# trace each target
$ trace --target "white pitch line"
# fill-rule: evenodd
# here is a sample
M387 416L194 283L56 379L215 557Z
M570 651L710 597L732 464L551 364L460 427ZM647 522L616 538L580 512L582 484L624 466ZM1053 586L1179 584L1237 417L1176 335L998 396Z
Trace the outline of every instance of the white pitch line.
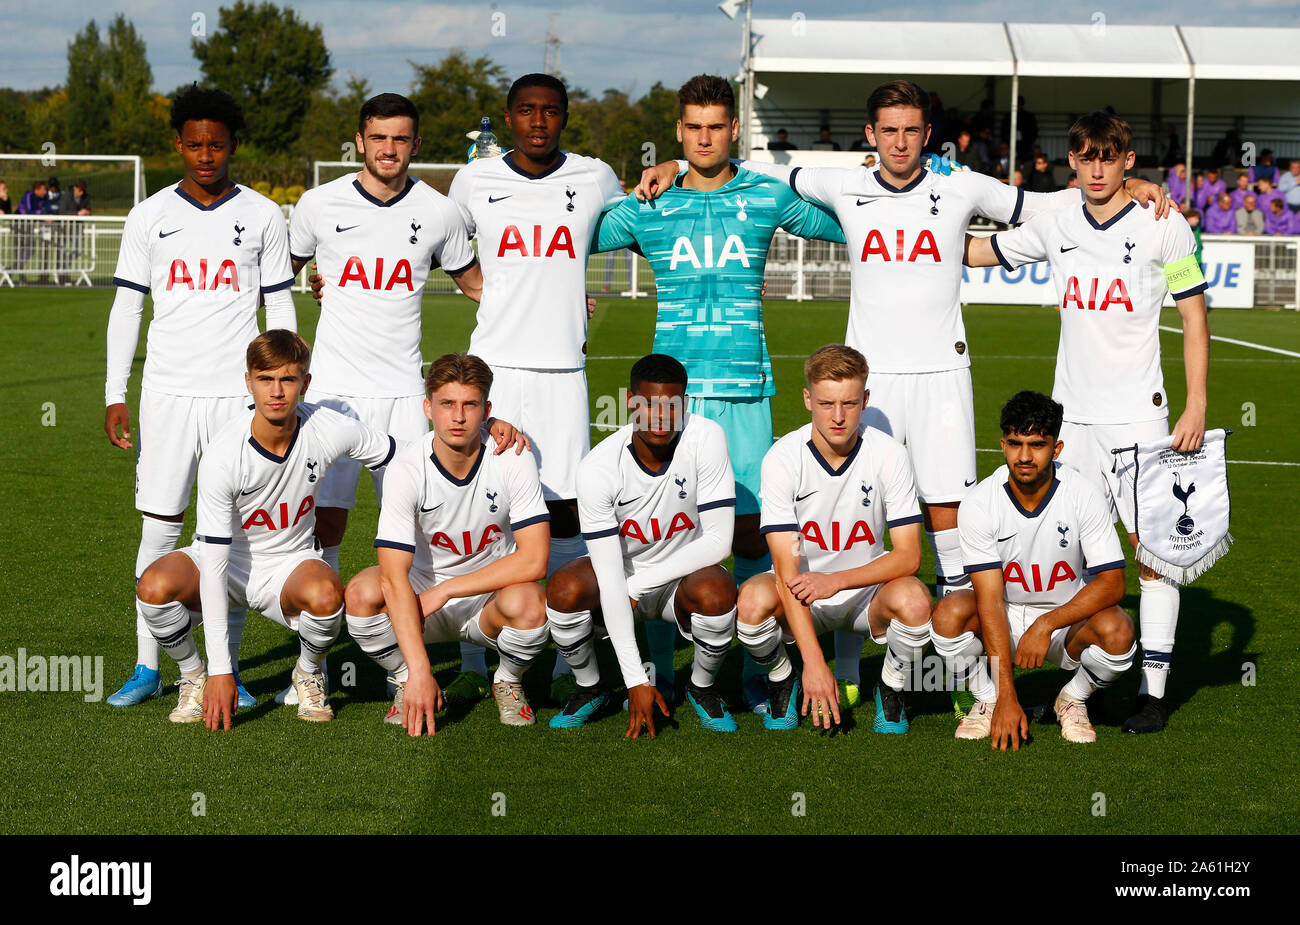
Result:
M1228 459L1228 464L1239 464L1269 466L1288 467L1300 467L1300 462L1282 461L1266 461L1250 460ZM981 453L995 453L1000 454L1003 452L999 449L995 449L977 448L976 452Z
M1259 350L1283 355L1289 357L1300 359L1300 353L1260 344L1211 334L1211 340L1237 345ZM1161 325L1159 329L1168 333L1182 334L1182 329Z

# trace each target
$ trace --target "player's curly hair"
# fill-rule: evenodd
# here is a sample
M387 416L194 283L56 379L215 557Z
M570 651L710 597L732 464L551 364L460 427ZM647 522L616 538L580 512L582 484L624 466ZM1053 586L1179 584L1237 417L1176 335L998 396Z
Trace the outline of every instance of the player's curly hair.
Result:
M653 353L640 358L632 367L629 379L629 391L634 392L643 381L659 384L676 384L685 389L688 383L688 375L684 366L675 358L666 354Z
M483 401L488 400L493 378L493 374L487 363L473 354L449 353L439 357L431 363L425 381L426 397L431 399L434 393L443 386L450 383L459 383L479 390Z
M171 101L170 124L177 134L181 133L184 124L189 121L211 121L224 124L233 138L239 139L245 127L244 116L241 107L229 93L215 88L202 88L196 83L179 91Z
M869 373L869 367L863 354L855 349L841 344L832 344L824 346L813 353L805 363L804 369L806 386L825 380L840 381L848 379L861 379L865 383Z
M1063 406L1043 393L1030 390L1023 390L1012 397L1002 408L1000 422L1003 435L1009 435L1014 432L1024 436L1037 435L1054 438L1059 436L1063 419Z
M310 370L311 350L300 335L287 329L271 329L259 335L250 342L246 352L246 365L249 373L261 370L273 370L291 364L297 364L305 376Z
M687 105L707 106L712 105L721 105L725 107L729 119L735 116L735 97L730 81L723 77L713 75L701 74L691 78L679 88L678 95L680 109L683 114Z
M1069 150L1076 155L1089 159L1098 158L1105 160L1113 158L1123 159L1131 149L1132 134L1129 123L1110 112L1098 110L1081 117L1073 124L1068 134Z

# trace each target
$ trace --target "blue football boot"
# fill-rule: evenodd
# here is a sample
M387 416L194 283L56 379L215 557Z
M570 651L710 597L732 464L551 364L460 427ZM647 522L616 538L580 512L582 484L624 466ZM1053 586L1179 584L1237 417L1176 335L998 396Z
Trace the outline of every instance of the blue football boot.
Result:
M767 681L767 690L770 709L763 717L764 728L771 730L788 730L797 728L799 724L799 701L800 685L796 672L792 669L787 678L779 682Z
M162 686L160 671L156 669L150 669L142 664L137 664L131 676L121 688L107 698L107 704L116 707L122 707L136 705L161 694Z
M599 686L584 687L579 684L569 697L561 711L549 721L550 728L576 728L587 724L597 717L608 701L608 694Z
M243 685L238 672L234 672L234 676L236 683L238 699L237 704L238 709L249 709L257 705L257 700Z
M699 717L704 729L711 731L732 732L737 730L737 724L713 685L706 688L698 687L692 681L687 688L687 702L692 706Z
M873 721L874 732L888 734L904 734L908 732L909 724L906 716L903 692L894 690L883 684L877 684L875 695L876 712Z

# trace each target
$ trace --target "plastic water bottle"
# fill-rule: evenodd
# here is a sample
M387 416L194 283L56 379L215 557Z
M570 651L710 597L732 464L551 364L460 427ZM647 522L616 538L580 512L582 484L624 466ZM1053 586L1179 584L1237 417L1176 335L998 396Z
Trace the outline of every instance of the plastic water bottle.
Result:
M467 134L474 142L469 149L469 161L483 158L498 157L502 155L497 138L492 130L490 118L485 116L481 119L480 126L477 132Z

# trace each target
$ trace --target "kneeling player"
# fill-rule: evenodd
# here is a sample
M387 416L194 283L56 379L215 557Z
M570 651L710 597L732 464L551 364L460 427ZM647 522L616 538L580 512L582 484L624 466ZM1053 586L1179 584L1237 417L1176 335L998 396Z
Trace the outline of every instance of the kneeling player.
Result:
M594 654L594 611L600 609L628 691L629 722L626 737L638 738L643 724L654 738L654 707L669 715L663 695L647 678L635 637L634 620L664 620L696 644L687 698L707 730L734 731L737 726L713 683L735 633L736 591L732 578L719 563L729 554L734 530L735 485L724 433L716 422L684 411L688 378L684 366L670 355L652 354L638 360L631 370L628 407L635 419L600 443L579 463L577 485L580 521L589 556L567 563L549 578L547 593L547 616L557 648L573 669L578 686L550 726L573 727L588 723L608 701Z
M774 570L748 580L740 591L738 635L760 665L767 667L770 710L763 723L769 729L794 729L813 704L815 725L840 723L838 688L816 636L828 630L851 630L887 646L873 725L876 732L902 734L908 729L903 692L909 685L912 667L930 636L930 599L928 590L915 576L921 560L921 518L911 465L904 447L888 435L861 422L868 398L866 361L860 352L844 345L830 345L817 350L805 364L805 404L812 414L812 422L778 440L763 461L761 530L771 551ZM781 641L784 634L793 636L803 660L801 711L799 703L800 686ZM888 527L893 550L886 552L882 543Z
M310 349L297 334L279 328L257 336L248 346L246 382L256 408L219 429L199 461L196 544L155 561L139 580L137 609L164 650L177 661L181 671L179 706L169 715L173 722L205 721L209 729L230 728L236 705L236 683L232 673L227 624L228 605L246 606L299 633L301 652L291 678L299 698L298 717L312 721L333 720L323 673L325 657L338 635L343 615L343 591L340 580L314 546L316 492L325 469L344 454L376 470L387 464L397 447L393 438L331 410L299 402L309 383ZM191 612L201 611L206 620L207 667L199 655L191 630Z
M550 545L549 518L534 457L530 453L495 455L485 444L492 370L474 355L446 354L432 363L425 384L424 412L434 425L429 436L397 453L386 473L377 539L379 565L362 571L349 582L346 594L348 629L361 648L392 675L397 684L395 700L384 721L405 726L411 736L435 733L435 712L443 703L442 692L432 674L425 643L463 641L496 649L501 657L491 688L503 724L520 726L536 722L521 685L522 674L547 644L545 597L538 580L544 577Z
M1082 474L1054 462L1065 444L1057 439L1062 423L1062 406L1041 393L1022 391L1001 409L1002 449L1007 462L968 494L959 508L959 526L965 571L972 576L973 589L952 594L939 601L933 616L933 641L954 679L965 679L977 701L955 732L958 739L992 738L992 747L1017 749L1029 725L1013 685L1013 667L1034 668L1048 661L1075 672L1053 705L1065 740L1084 744L1097 739L1084 704L1093 691L1110 685L1131 665L1135 650L1132 620L1118 605L1124 593L1124 559L1105 498ZM980 657L987 648L997 677L995 682Z

